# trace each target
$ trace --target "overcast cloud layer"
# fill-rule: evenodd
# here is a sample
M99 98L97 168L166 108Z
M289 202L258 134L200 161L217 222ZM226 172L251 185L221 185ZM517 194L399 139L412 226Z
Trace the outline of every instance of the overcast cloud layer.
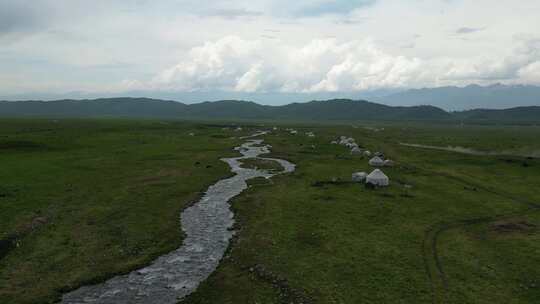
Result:
M138 91L154 92L171 91L187 92L218 91L245 93L283 93L360 92L382 89L433 87L446 85L489 84L498 82L510 84L540 84L540 0L509 1L465 0L398 0L286 1L282 0L218 1L167 0L163 1L130 0L0 0L0 97L35 92L44 94L77 91L105 94Z

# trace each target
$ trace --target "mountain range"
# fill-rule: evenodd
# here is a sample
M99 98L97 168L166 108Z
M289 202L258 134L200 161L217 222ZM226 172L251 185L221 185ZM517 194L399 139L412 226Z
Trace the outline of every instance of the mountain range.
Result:
M460 111L480 108L485 109L501 109L522 106L540 106L540 87L529 85L508 85L496 84L488 86L481 86L473 84L465 87L458 87L452 86L432 88L413 89L377 97L369 98L373 101L389 105L399 105L403 106L422 105L427 104L435 106L451 111Z
M365 120L394 121L462 121L495 122L540 123L540 106L521 107L499 110L478 109L459 112L448 112L438 107L426 105L412 106L390 106L362 100L338 99L300 103L296 103L280 106L269 106L247 101L229 100L191 104L186 104L174 101L143 98L102 98L104 99L82 100L30 101L0 101L0 117L122 117L145 118L220 120L275 120L298 121L352 121Z
M206 100L248 100L267 105L285 105L297 102L304 102L310 100L325 100L337 98L342 99L365 100L393 106L403 106L432 105L448 111L460 111L480 108L485 109L502 109L523 106L540 106L540 87L531 85L509 85L497 84L486 86L481 86L473 84L465 87L452 86L406 90L402 89L381 89L357 92L318 92L314 93L256 92L208 91L181 92L167 91L132 91L120 93L109 93L105 96L99 93L72 92L61 94L29 93L20 95L0 96L0 100L49 100L78 99L115 98L127 96L139 98L146 97L163 100L175 100L190 104Z

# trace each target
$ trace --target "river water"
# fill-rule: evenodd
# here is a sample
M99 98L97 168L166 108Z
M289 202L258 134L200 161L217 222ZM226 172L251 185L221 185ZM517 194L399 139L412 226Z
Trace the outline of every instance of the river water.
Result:
M186 236L181 247L174 251L159 257L148 266L134 271L128 274L114 277L103 283L95 285L82 287L63 296L62 303L158 303L162 304L175 303L196 290L199 284L207 278L217 267L226 250L233 235L232 227L234 223L233 214L230 208L229 201L247 188L246 180L258 177L270 178L275 175L294 171L296 165L284 160L258 157L269 152L269 146L262 145L263 139L246 139L248 141L235 149L243 155L239 157L221 159L228 164L235 175L229 178L221 180L209 187L202 199L181 213L181 226ZM262 170L241 168L241 160L248 158L257 158L279 162L284 170L277 173ZM263 135L259 133L254 135Z

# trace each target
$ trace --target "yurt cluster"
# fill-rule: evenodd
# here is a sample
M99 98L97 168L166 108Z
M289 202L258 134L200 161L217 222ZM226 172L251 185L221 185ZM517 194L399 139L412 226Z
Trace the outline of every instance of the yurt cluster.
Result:
M371 156L371 152L369 150L365 150L359 147L359 146L355 141L355 139L351 137L341 136L338 140L332 141L332 144L337 144L342 145L350 149L350 153L353 155L360 155L367 156L367 157Z
M286 131L290 133L291 135L295 135L299 133L298 132L297 130L291 128L287 128Z
M383 187L388 186L390 182L388 176L385 175L381 169L375 168L372 172L368 174L365 172L356 172L352 174L352 179L354 182L363 183L369 184L374 186ZM373 156L371 152L360 147L355 141L352 137L341 136L338 140L332 141L332 144L337 144L342 145L350 149L351 155L359 155L369 157ZM375 152L373 157L368 161L369 165L373 167L390 167L394 166L394 162L389 159L385 159L384 153L380 152Z
M286 128L288 129L285 129L288 133L292 135L296 135L299 134L299 131L291 128ZM315 137L315 133L314 133L310 131L306 132L305 131L305 135L308 137L313 138Z

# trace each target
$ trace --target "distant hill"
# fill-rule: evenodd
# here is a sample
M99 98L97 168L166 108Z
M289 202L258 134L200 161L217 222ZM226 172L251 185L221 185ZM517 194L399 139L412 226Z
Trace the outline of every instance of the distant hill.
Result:
M510 108L518 106L540 106L540 87L536 86L522 85L514 85L512 86L497 84L489 86L470 85L465 87L441 87L435 88L413 89L381 97L376 97L371 100L391 105L406 105L410 106L427 104L439 107L450 111L475 109L476 108L499 109Z
M109 99L41 101L6 101L0 102L0 116L44 116L67 117L101 117L105 116L118 117L154 117L192 119L272 119L295 120L400 120L437 120L451 118L450 114L438 108L430 106L400 107L394 107L363 101L355 101L346 99L322 101L313 101L305 103L295 103L283 106L270 106L260 105L252 102L231 100L199 103L187 105L179 102L140 98L113 98Z
M220 119L233 119L237 118L244 119L269 119L274 118L273 113L274 107L261 105L253 102L233 100L222 100L224 101L207 102L192 104L186 106L186 111L183 113L182 118Z
M463 120L468 121L477 121L522 122L540 122L540 106L532 106L530 107L519 107L507 109L500 110L494 109L477 109L466 111L453 113L454 118Z
M31 101L20 101L12 102L0 101L0 116L44 116L67 117L101 117L105 116L126 117L167 117L174 118L183 114L186 110L187 106L179 102L142 98L107 98L105 99L83 100Z
M395 107L364 101L357 101L345 99L336 99L325 101L313 101L306 103L296 103L279 107L275 116L284 119L291 119L300 118L306 120L437 120L451 118L450 114L438 108L430 106L399 107Z
M0 101L0 116L5 117L123 117L146 118L189 119L232 119L259 120L333 121L378 120L391 121L445 121L460 120L473 121L540 122L540 107L525 107L502 110L474 110L459 112L448 112L433 106L390 106L361 100L339 99L301 103L295 103L282 106L268 106L246 101L228 100L187 105L179 102L144 98L109 98L105 99L81 100L33 101Z

